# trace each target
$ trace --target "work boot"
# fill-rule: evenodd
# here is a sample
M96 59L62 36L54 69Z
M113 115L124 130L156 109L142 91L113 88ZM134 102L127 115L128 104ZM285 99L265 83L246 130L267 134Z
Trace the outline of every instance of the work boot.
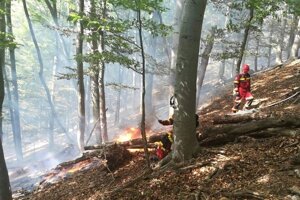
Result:
M233 107L232 110L233 113L235 113L239 110Z

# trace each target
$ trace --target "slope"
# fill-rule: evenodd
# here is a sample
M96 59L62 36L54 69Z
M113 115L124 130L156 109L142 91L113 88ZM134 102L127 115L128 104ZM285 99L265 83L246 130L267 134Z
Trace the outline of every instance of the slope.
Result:
M102 167L97 167L87 170L83 170L72 173L62 180L56 183L47 185L41 185L34 191L30 193L21 192L13 199L48 200L60 200L135 199L230 199L300 199L300 127L290 127L288 135L275 134L270 137L255 138L248 135L238 137L233 141L221 145L207 146L203 147L201 153L188 163L175 169L168 168L155 171L151 173L146 170L142 151L131 152L132 156L122 165L113 171L107 170ZM300 110L299 102L300 59L289 64L279 67L272 68L254 75L252 91L257 101L257 107L248 120L255 120L255 117L262 116L277 118L285 117L292 118L299 118ZM215 93L220 95L214 97L209 105L200 110L201 126L198 131L199 135L208 128L215 126L216 121L223 120L225 116L231 116L230 112L232 105L232 85L230 83L217 89ZM243 117L243 111L238 116ZM267 130L272 133L272 127ZM243 129L243 123L240 128Z

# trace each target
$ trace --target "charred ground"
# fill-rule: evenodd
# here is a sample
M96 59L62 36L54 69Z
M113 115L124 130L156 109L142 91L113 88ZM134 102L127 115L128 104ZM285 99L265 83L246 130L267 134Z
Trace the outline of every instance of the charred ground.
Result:
M273 134L269 137L252 137L248 135L239 136L233 141L221 145L205 146L200 154L184 166L173 169L156 170L150 174L146 169L146 165L141 151L132 152L120 165L113 170L103 167L96 167L86 170L74 172L59 182L52 184L42 184L32 192L14 199L47 200L121 199L232 199L300 199L300 155L300 135L299 127L292 126L287 128L289 134ZM250 120L257 120L262 117L279 119L284 118L299 118L300 108L299 102L300 72L300 61L297 60L289 64L273 68L253 75L253 82L252 91L259 104L257 112L252 113ZM230 83L218 88L216 93L223 91L222 95L215 96L209 105L200 110L201 127L197 131L200 136L207 129L216 125L216 121L220 121L229 116L232 105L232 84ZM277 129L268 128L267 132L278 131ZM241 129L243 129L243 123L240 123Z

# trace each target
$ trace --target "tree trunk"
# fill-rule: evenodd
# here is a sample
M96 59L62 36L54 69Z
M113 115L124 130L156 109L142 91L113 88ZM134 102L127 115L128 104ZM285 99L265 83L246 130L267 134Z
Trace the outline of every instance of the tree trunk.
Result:
M295 38L292 46L290 52L290 59L296 59L298 56L298 46L300 42L300 33L299 28L300 24L300 20L298 20L298 24L295 30Z
M78 89L78 113L79 125L78 123L79 128L77 138L78 144L81 151L85 150L84 149L84 144L85 124L85 99L84 80L83 63L82 59L78 58L83 55L83 32L84 30L82 21L79 21L77 27L78 25L78 31L76 45L77 68ZM79 15L83 16L84 11L84 0L80 0L78 1Z
M210 58L210 54L214 45L215 35L217 28L215 25L211 30L210 32L207 36L206 41L207 43L203 53L202 54L201 59L201 63L199 67L197 85L197 93L196 108L197 106L197 109L200 104L199 100L200 98L201 88L204 80L207 67Z
M250 30L251 23L254 16L254 8L252 7L251 6L250 11L249 19L247 20L245 29L243 39L240 50L239 56L237 61L235 73L238 74L240 73L240 68L244 54L248 38L248 37Z
M145 74L146 76L145 67L145 59L143 42L142 31L142 24L141 15L141 11L138 7L137 13L138 29L139 35L139 39L141 51L142 59L142 107L141 127L141 133L144 144L144 148L145 156L148 168L150 169L150 161L149 154L147 146L147 142L145 126L145 92L146 94L145 85Z
M255 50L254 65L254 69L256 73L258 70L258 63L259 51L260 39L258 36L255 40L256 42Z
M196 130L195 118L196 98L196 85L199 50L202 27L203 19L207 1L205 0L186 0L184 5L182 21L181 22L179 38L179 46L177 55L176 70L176 74L175 97L178 103L178 107L175 111L174 126L174 142L172 154L172 157L175 162L189 160L197 149Z
M99 77L100 96L100 120L101 124L102 140L104 142L108 142L107 121L107 117L106 112L107 111L106 107L105 88L105 79L104 81L105 73L105 64L102 60ZM100 49L100 53L104 51L105 49L105 37L103 29L100 33L100 44L101 42ZM106 0L103 0L102 15L105 20L106 17Z
M182 15L184 0L176 0L176 4L175 15L173 25L173 30L171 53L171 63L170 68L169 87L169 99L174 95L175 89L174 90L175 84L175 73L176 67L177 53L179 40L180 22L181 24ZM169 110L169 116L172 116L173 112L174 112L172 107L170 107Z
M289 33L289 37L287 49L287 58L290 59L291 59L293 55L292 54L292 50L296 34L297 34L298 30L298 25L299 19L297 15L295 14L293 17L293 18L290 31Z
M285 33L286 26L287 22L286 18L283 18L282 20L283 22L282 21L280 28L281 26L280 30L279 28L280 34L277 40L277 43L275 51L276 51L275 56L276 54L275 64L277 65L282 64L282 58L283 46L284 46L283 44Z
M102 139L100 121L100 101L99 90L100 92L99 85L99 80L100 66L99 61L96 60L91 63L91 69L92 67L91 74L91 85L92 101L93 121L95 125L94 133L95 133L97 145L102 143ZM92 50L93 54L95 54L99 53L98 46L99 48L97 35L96 30L91 30L93 31L92 36ZM94 21L96 18L96 8L95 1L91 0L91 8L90 6L91 17Z
M22 137L20 124L19 103L18 83L17 82L16 62L15 57L15 47L11 47L10 46L9 51L11 66L11 73L12 91L11 95L12 117L13 121L12 122L15 146L16 150L17 159L20 160L23 158L22 145ZM11 14L11 1L7 1L6 8L7 26L7 30L9 34L13 35L12 25Z
M116 108L114 109L116 109L115 112L115 119L114 121L115 125L118 125L120 121L120 115L121 99L121 93L122 95L121 91L122 92L121 88L117 90ZM121 84L122 84L122 68L123 67L119 66L118 73L118 83Z
M278 128L288 127L295 128L299 128L300 126L300 119L298 118L290 118L286 117L286 118L277 119L273 118L267 118L260 120L251 121L246 123L243 123L241 129L241 124L236 123L234 124L224 124L219 126L215 126L209 129L205 130L204 135L201 139L200 144L204 146L211 145L219 145L224 144L228 142L233 141L238 137L243 135L247 135L255 133L255 134L259 135L259 131L261 131L265 130L269 128L273 129Z
M271 66L271 62L272 58L271 57L272 55L273 41L274 25L274 24L272 21L271 23L269 39L268 55L268 62L267 66L269 67Z
M3 130L2 127L3 118L2 111L5 92L4 88L3 71L5 68L5 47L1 45L0 50L0 200L10 200L12 199L12 195L10 185L8 173L5 160L2 143ZM4 43L6 39L5 33L6 35L6 29L5 12L0 12L0 44L4 44ZM4 11L5 9L5 1L0 1L0 10Z

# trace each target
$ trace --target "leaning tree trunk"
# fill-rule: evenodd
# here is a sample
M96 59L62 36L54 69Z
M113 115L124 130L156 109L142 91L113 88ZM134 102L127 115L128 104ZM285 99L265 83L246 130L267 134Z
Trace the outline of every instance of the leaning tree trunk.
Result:
M207 43L203 53L202 54L201 59L201 63L199 67L197 85L197 94L196 107L197 109L200 104L199 100L200 98L201 88L203 83L207 67L212 49L214 44L215 36L215 35L217 28L215 25L211 30L210 32L207 36L206 41Z
M83 54L83 34L84 36L83 22L79 21L77 27L78 25L78 30L76 46L77 67L78 91L78 122L79 128L77 138L78 144L81 151L85 150L84 149L84 143L85 123L85 100L84 79L83 62L80 58ZM80 0L78 1L79 15L83 17L84 11L84 0Z
M184 161L190 159L197 149L196 130L195 118L196 96L196 89L197 71L199 52L200 41L202 28L203 18L207 1L205 0L186 0L184 5L182 21L181 22L179 38L179 47L177 55L176 70L176 75L175 96L178 103L178 107L175 111L174 126L174 142L172 154L173 161L177 162L180 161Z
M33 28L29 15L27 7L26 0L22 0L23 4L24 10L28 24L33 42L35 46L37 53L40 68L39 73L39 78L41 82L43 87L45 90L48 102L53 116L55 116L56 121L60 127L64 132L66 134L67 140L68 138L71 143L72 141L72 140L67 131L63 126L59 120L54 107L51 97L50 91L46 83L43 75L44 67L42 58L39 46L37 42Z
M11 64L11 75L12 91L11 95L12 119L12 123L13 129L12 127L13 132L16 151L17 159L20 160L23 158L22 145L21 129L20 124L19 103L18 83L17 82L16 62L15 57L15 46L11 46L13 47L9 47L9 52ZM7 25L7 30L9 34L13 35L12 25L11 14L11 1L7 1L6 9Z
M240 73L240 68L243 58L247 42L249 33L250 32L250 28L252 20L254 16L254 9L252 6L250 9L250 14L248 19L246 25L244 33L243 39L240 50L237 62L236 67L235 73L238 74Z
M3 131L2 126L3 118L2 111L5 92L4 88L3 71L5 68L5 47L1 45L0 48L0 200L10 200L12 199L12 195L10 185L8 173L5 160L2 143L2 139ZM4 44L6 40L5 31L6 33L6 27L5 14L4 12L0 12L0 44ZM0 1L0 10L5 10L5 1Z

